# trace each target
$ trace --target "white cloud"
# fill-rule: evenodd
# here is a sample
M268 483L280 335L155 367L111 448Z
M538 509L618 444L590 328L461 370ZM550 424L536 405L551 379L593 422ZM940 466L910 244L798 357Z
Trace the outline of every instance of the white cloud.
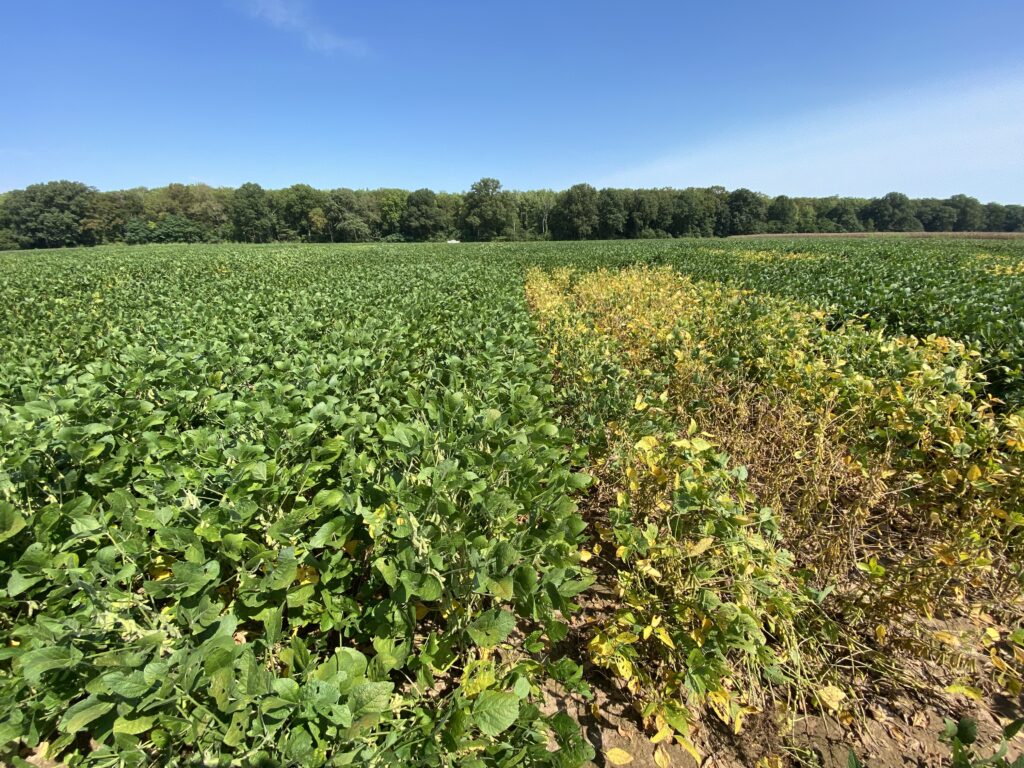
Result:
M267 23L276 28L298 34L310 50L323 53L343 52L355 55L363 55L366 51L366 45L361 41L341 36L323 26L311 16L304 0L243 0L242 5L250 15Z
M1024 70L995 75L977 76L920 89L892 92L877 99L802 115L792 119L739 131L622 171L602 181L605 186L704 186L720 184L729 188L746 187L772 194L876 196L895 189L914 196L945 196L961 192L989 200L1024 203Z

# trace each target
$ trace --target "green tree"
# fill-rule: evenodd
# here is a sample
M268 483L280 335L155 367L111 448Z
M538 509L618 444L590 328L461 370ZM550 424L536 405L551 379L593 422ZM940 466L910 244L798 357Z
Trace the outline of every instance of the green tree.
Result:
M258 183L248 182L235 190L231 203L231 218L236 239L244 242L261 243L270 241L275 235L275 220L266 191Z
M445 228L444 215L438 204L437 195L429 189L419 189L409 194L407 200L401 223L401 233L407 240L422 241L431 240L444 233Z
M464 195L459 193L438 192L437 197L437 202L442 214L444 234L449 237L459 236L459 229L463 216L465 201Z
M818 217L818 212L812 198L799 198L794 201L796 203L798 210L797 220L795 226L795 231L803 233L819 232Z
M318 206L309 211L308 219L310 230L315 236L318 241L323 239L326 236L328 223L323 207Z
M322 206L324 197L324 193L306 184L296 184L278 192L275 196L278 228L287 232L311 242L316 239L311 215L313 210Z
M90 231L92 240L98 243L124 242L128 222L143 216L144 210L143 197L139 190L129 190L127 191L101 192L95 196L90 212L82 222L83 229Z
M654 237L658 234L656 230L661 219L660 200L651 190L638 189L636 190L628 190L626 197L628 214L627 226L626 230L630 237L638 238L647 237Z
M94 218L97 190L79 182L62 180L33 185L8 193L4 199L2 227L8 230L21 248L46 248L95 244L97 240L96 228L90 223Z
M843 197L835 197L828 200L832 203L818 215L819 230L837 232L862 232L865 228L861 215L863 205L853 198Z
M516 194L517 210L521 234L530 239L546 239L550 236L551 216L558 199L558 194L551 190L543 189L521 192Z
M740 188L728 194L728 234L732 235L755 234L765 231L767 220L768 203L765 196L744 188Z
M1006 205L1004 208L1004 231L1011 232L1024 232L1024 206L1020 205Z
M510 196L503 191L499 180L491 178L484 178L473 184L466 196L462 225L464 240L491 240L509 235L515 213Z
M931 232L945 232L952 231L955 225L957 214L956 209L941 200L930 198L916 201L916 214L925 230Z
M377 235L381 239L391 236L400 236L402 221L406 210L408 194L405 190L386 188L375 190L372 195L377 213L378 230Z
M975 198L960 194L950 197L946 203L956 211L956 220L954 224L954 231L982 231L985 227L985 220L984 209L979 201Z
M597 190L589 184L577 184L560 194L551 215L553 237L560 239L586 239L597 233L600 224L599 209L599 196Z
M773 199L767 210L768 229L773 232L790 233L799 231L800 207L796 201L785 195L779 195Z
M601 238L608 239L614 239L624 236L628 220L626 193L622 190L610 188L603 188L598 194L598 210L599 220L598 231Z
M675 236L692 237L710 237L715 235L720 220L727 217L727 202L716 189L689 188L676 193L673 205L671 231Z
M891 192L880 198L872 199L865 208L863 214L866 221L874 231L923 231L923 226L917 217L914 203L903 193Z
M326 222L326 231L331 242L365 242L373 239L373 233L370 226L370 215L365 206L365 200L350 189L334 189L327 193L323 209Z

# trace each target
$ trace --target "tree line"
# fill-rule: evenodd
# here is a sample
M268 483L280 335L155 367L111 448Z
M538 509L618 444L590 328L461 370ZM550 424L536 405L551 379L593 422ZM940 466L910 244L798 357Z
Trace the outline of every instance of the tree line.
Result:
M896 191L878 198L769 196L746 189L728 190L721 187L674 189L598 189L582 183L560 192L549 190L517 191L504 189L498 180L484 177L464 193L435 192L429 189L319 190L302 183L274 191L249 182L237 188L217 188L202 184L171 184L162 188L101 191L80 182L57 181L34 185L0 195L0 250L94 245L107 243L238 242L363 242L378 241L586 239L705 237L770 233L1024 231L1024 205L983 204L971 196L913 199Z

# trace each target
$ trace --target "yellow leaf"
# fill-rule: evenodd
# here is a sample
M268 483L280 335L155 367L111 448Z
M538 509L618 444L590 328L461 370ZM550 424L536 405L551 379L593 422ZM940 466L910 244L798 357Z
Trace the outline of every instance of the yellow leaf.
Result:
M704 537L697 543L688 547L687 554L690 557L696 557L707 551L713 544L715 540L713 537Z
M658 447L659 443L658 439L651 434L640 439L635 446L637 450L648 452L652 451L654 448Z
M982 692L978 689L970 686L955 684L957 685L951 685L945 688L946 691L953 694L961 694L975 701L982 701Z
M488 663L484 661L471 661L462 675L461 688L467 697L473 697L493 685L496 681L493 663Z
M967 479L972 482L976 481L982 476L982 472L980 468L976 465L972 465L967 472Z
M642 411L648 408L648 404L644 400L643 396L641 394L637 394L634 406L635 410Z
M887 628L883 625L880 624L875 627L874 633L877 641L880 642L884 642L887 632Z
M949 632L940 630L933 633L934 637L940 642L953 647L959 647L960 641L957 636Z
M662 741L671 737L674 732L670 726L664 725L660 729L655 736L650 739L653 744L658 744Z
M818 699L829 708L833 710L838 710L842 702L846 698L846 694L836 686L826 686L817 692Z
M661 642L669 648L674 650L675 648L674 642L664 627L658 627L654 632Z
M703 756L693 743L686 738L680 735L677 735L676 740L690 755L696 762L698 766L702 764L703 760Z
M588 562L592 556L590 552L584 549L580 551L579 558L580 562Z
M951 549L947 546L936 547L936 556L939 562L948 566L955 566L958 562L958 558L956 552Z
M308 565L304 565L297 568L296 579L300 585L314 584L319 582L319 575L314 567Z
M664 749L665 748L659 746L655 751L654 756L654 760L658 768L669 768L671 761L669 755Z
M620 748L615 747L605 751L605 757L607 761L614 765L628 765L634 760L631 754Z
M615 660L615 665L619 674L624 680L629 681L633 676L633 667L630 661L626 659L620 658Z
M639 561L637 566L641 573L650 578L656 581L660 580L662 577L662 573L657 569L652 566L646 561Z

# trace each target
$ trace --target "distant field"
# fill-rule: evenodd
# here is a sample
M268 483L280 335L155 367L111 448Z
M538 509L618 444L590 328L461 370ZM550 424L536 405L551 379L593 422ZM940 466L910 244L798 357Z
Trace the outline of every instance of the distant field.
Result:
M799 233L760 235L732 235L728 239L798 239L864 238L889 237L898 238L926 238L942 240L955 239L967 239L971 240L986 239L1009 240L1024 238L1024 232L983 232L864 232L842 233Z
M713 752L728 764L780 765L822 743L793 733L793 722L815 722L856 753L872 748L897 757L911 738L937 751L940 718L971 713L993 750L998 740L995 702L1019 701L1024 683L1024 239L785 237L752 239L460 244L118 246L0 254L0 695L0 763L40 756L108 765L159 765L177 760L272 765L584 765L602 751L607 764L684 765ZM887 737L872 731L868 712L901 708L925 720L893 716ZM755 753L736 750L744 728L760 733ZM576 701L578 719L551 703Z

